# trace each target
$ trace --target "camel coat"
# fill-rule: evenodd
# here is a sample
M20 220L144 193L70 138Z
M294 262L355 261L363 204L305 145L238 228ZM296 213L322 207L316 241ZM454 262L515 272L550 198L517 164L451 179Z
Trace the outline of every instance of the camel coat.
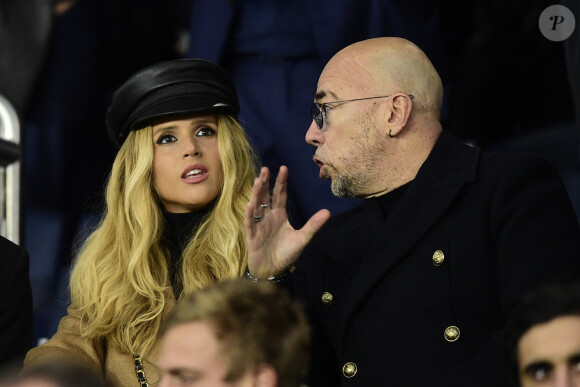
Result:
M50 340L40 346L33 348L27 353L24 363L25 368L56 358L60 360L69 360L84 363L106 378L116 387L135 387L140 386L136 372L133 354L125 352L106 338L92 342L80 337L80 316L69 309L69 313L61 319L56 333ZM150 387L158 386L160 377L158 369L155 365L159 350L159 341L152 350L142 361L145 374ZM164 311L165 317L175 305L175 298L169 290L166 294L166 305Z

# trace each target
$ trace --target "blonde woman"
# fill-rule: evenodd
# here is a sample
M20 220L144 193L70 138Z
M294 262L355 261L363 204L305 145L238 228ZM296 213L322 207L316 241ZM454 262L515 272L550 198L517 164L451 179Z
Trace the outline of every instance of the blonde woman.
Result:
M155 64L134 74L115 94L107 115L108 132L120 147L110 175L106 192L106 210L101 222L78 253L72 270L70 283L71 303L67 315L61 320L57 333L47 343L28 352L24 367L57 357L82 361L100 372L116 386L155 386L160 378L156 366L158 330L162 321L180 296L223 279L242 276L247 258L243 223L245 207L249 200L257 168L255 157L244 131L237 121L239 106L234 85L229 75L214 63L196 58Z

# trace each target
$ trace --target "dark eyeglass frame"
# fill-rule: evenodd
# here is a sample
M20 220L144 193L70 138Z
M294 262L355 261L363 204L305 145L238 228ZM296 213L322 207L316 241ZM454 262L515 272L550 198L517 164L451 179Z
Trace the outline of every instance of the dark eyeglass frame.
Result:
M324 103L314 102L311 108L311 116L314 121L317 125L320 130L323 130L325 116L328 112L328 110L334 108L332 104L352 102L355 101L368 100L373 99L386 98L394 94L389 95L370 97L358 98L354 99L342 100L326 102ZM407 94L411 100L414 96L410 94Z

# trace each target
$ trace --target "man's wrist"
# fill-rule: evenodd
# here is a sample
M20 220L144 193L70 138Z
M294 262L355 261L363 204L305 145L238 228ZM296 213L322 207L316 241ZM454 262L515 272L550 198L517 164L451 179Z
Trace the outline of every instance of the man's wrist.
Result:
M253 276L250 272L248 267L246 267L244 274L244 278L245 278L253 282L266 282L276 284L278 284L286 282L290 277L290 270L285 270L277 275L266 278L258 278Z

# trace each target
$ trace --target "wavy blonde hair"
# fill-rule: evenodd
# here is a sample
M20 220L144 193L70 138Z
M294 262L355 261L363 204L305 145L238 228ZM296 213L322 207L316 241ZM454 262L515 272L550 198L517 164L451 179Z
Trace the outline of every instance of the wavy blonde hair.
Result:
M114 162L106 190L106 207L102 220L94 232L89 236L77 256L70 276L71 310L81 315L81 335L90 340L110 339L123 350L131 353L148 354L156 341L170 284L168 274L167 256L161 242L164 226L161 204L153 185L152 167L154 151L151 126L131 132L120 149ZM243 273L248 259L243 225L245 208L251 193L253 181L258 169L257 159L242 127L229 116L217 115L218 131L218 144L223 172L222 188L212 209L183 251L181 275L184 295L222 279L238 277Z

